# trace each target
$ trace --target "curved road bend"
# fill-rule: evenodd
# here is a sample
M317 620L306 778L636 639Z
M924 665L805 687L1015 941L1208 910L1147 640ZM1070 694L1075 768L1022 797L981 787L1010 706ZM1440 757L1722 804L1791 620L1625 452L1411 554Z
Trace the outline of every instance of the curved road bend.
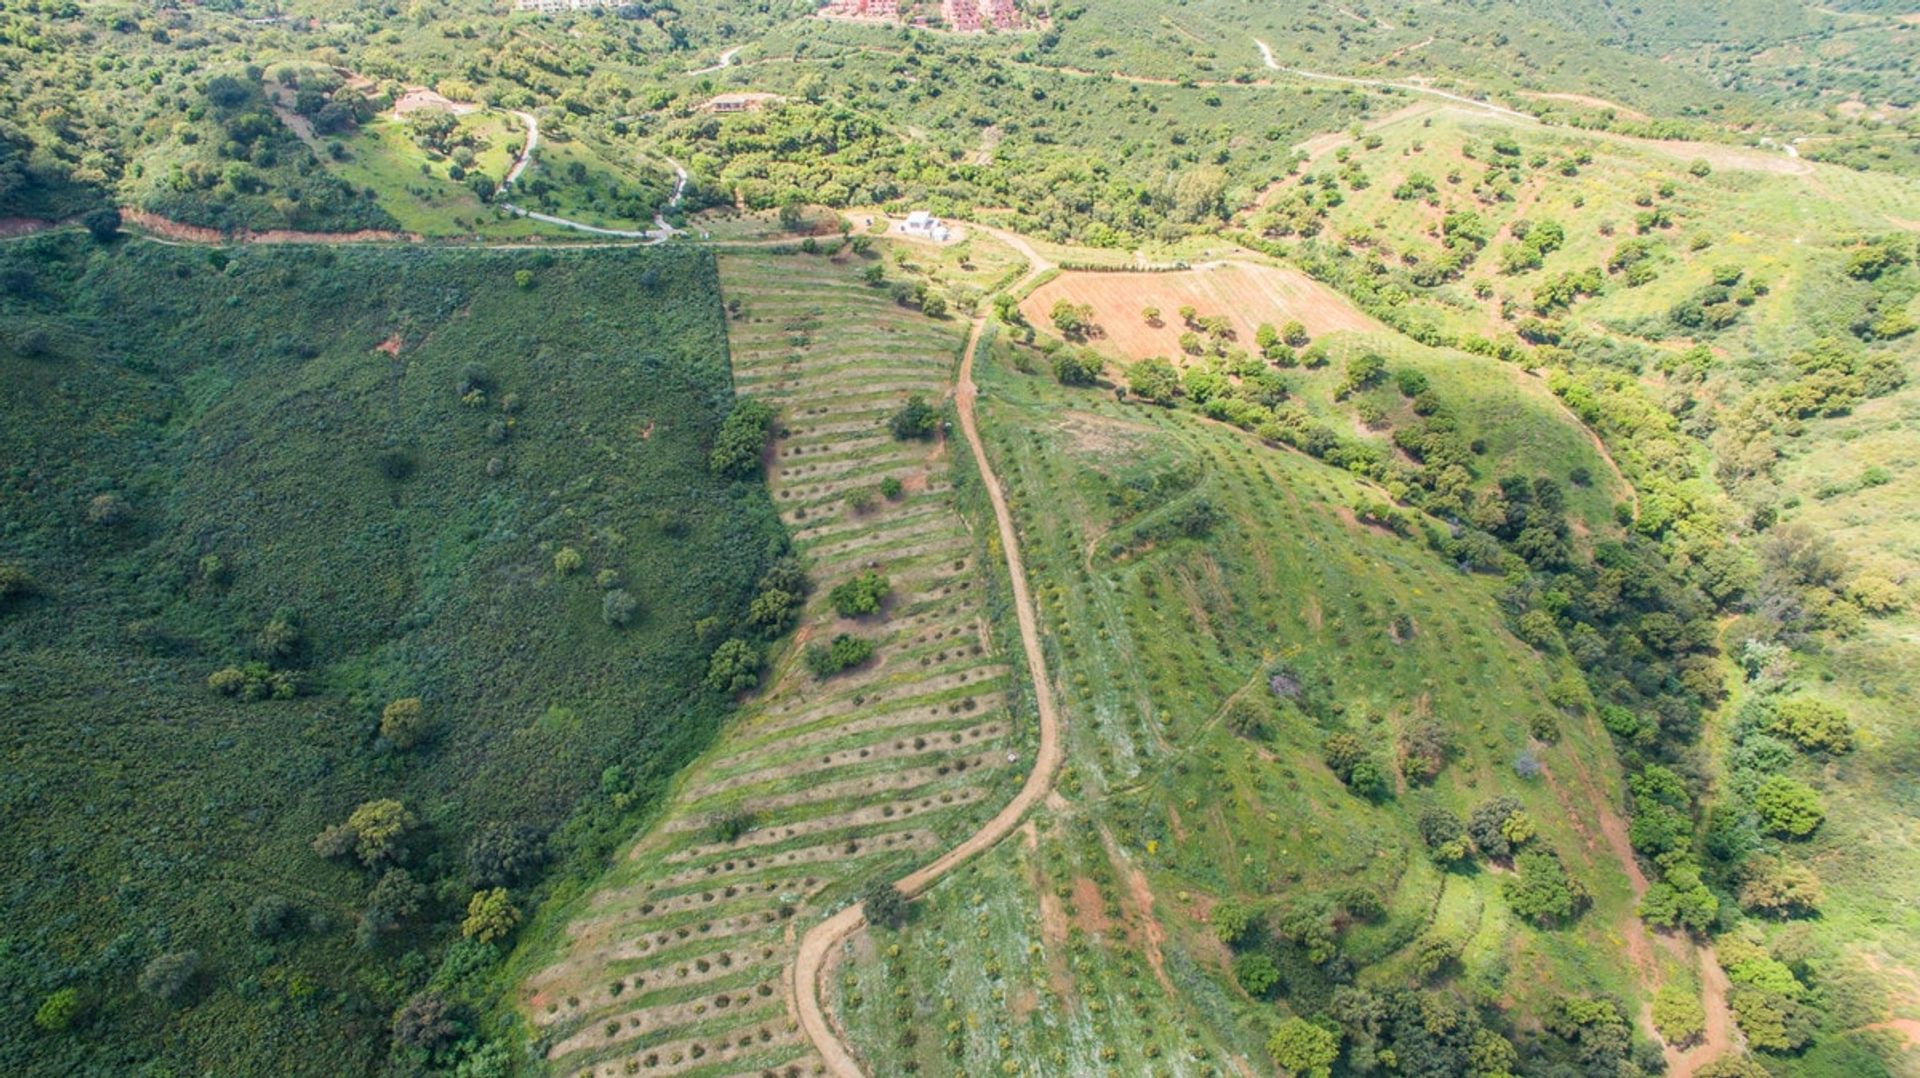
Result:
M974 357L987 323L986 306L973 319L954 391L961 426L993 509L1010 579L1022 644L1034 690L1039 724L1039 747L1025 783L1013 799L977 831L937 859L895 882L909 898L918 896L967 859L987 849L1012 832L1026 814L1050 793L1063 757L1060 728L1038 633L1038 618L1030 597L1015 525L999 481L991 465L978 432L974 406L978 392L972 378ZM862 909L856 902L813 926L802 938L789 972L789 995L800 1026L832 1074L844 1078L863 1078L864 1073L822 1005L823 973L834 949L865 924ZM1023 285L1052 266L1022 243L1034 266L1013 287Z

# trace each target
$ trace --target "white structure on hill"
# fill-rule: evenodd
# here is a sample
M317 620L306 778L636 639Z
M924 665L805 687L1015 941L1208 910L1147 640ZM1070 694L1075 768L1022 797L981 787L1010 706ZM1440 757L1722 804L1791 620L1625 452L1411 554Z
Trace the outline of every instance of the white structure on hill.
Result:
M515 0L514 7L519 11L546 14L594 10L614 6L619 0Z
M945 242L951 237L951 230L937 218L933 217L929 211L917 210L909 213L902 227L902 231L908 235L929 237L936 242Z

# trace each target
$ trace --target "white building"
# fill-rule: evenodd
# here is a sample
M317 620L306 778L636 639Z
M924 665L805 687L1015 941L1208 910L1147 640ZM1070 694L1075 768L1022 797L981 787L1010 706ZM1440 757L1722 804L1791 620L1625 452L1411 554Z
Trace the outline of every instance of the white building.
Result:
M514 6L517 11L553 14L575 11L595 10L606 7L614 6L617 0L515 0Z
M902 231L908 235L928 237L936 242L946 242L951 236L951 229L927 211L917 210L909 213L902 227Z

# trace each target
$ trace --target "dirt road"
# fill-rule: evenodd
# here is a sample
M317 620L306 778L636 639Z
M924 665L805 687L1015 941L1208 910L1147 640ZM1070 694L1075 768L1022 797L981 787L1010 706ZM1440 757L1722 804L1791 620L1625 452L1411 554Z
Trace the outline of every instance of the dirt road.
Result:
M1063 758L1059 721L1038 633L1038 618L1028 590L1017 532L1006 499L978 432L974 407L978 392L972 378L974 357L987 324L987 306L973 320L953 393L960 422L983 485L991 501L1013 593L1015 611L1038 712L1039 746L1026 780L1019 792L985 825L937 859L895 882L908 897L918 896L953 869L1013 833L1028 811L1047 798ZM822 1005L823 976L835 948L865 924L862 909L856 903L815 925L801 939L789 975L789 991L799 1025L832 1074L847 1078L862 1078L864 1073ZM1033 266L1011 289L1016 290L1050 267L1028 244L1007 241L1028 256Z
M1511 118L1531 123L1539 122L1532 115L1512 109L1414 83L1335 75L1284 67L1278 63L1269 45L1260 39L1253 39L1267 68L1304 78L1351 85L1394 89L1436 97L1485 110Z

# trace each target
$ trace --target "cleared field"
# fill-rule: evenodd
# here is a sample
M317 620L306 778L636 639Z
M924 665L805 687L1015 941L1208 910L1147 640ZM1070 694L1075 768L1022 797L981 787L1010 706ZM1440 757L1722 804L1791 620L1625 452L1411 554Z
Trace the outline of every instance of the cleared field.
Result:
M1033 292L1021 304L1022 313L1033 326L1051 326L1050 312L1059 300L1092 306L1102 348L1129 359L1180 355L1179 337L1185 329L1177 312L1189 304L1204 313L1222 313L1232 321L1238 340L1251 343L1261 322L1278 324L1297 319L1315 336L1341 330L1373 330L1379 326L1340 295L1293 269L1228 261L1189 271L1157 273L1067 271ZM1159 308L1158 324L1150 324L1141 316L1144 307Z
M597 887L548 924L554 951L519 988L518 1000L554 1072L584 1075L809 1074L818 1062L788 1017L783 971L806 924L842 906L859 884L930 859L1005 800L1020 779L1026 750L1008 706L1007 668L994 650L986 582L976 570L976 544L956 506L945 443L893 440L884 423L910 392L938 400L950 378L962 327L909 312L858 279L864 259L752 254L722 258L722 289L734 313L729 335L738 392L774 403L781 417L768 458L769 487L814 583L796 643L851 633L877 643L873 660L821 682L791 653L721 743L683 777L670 810L629 848ZM893 587L882 613L857 620L836 616L825 595L854 574L878 570ZM848 504L890 477L901 484L896 499L875 495L865 510Z

